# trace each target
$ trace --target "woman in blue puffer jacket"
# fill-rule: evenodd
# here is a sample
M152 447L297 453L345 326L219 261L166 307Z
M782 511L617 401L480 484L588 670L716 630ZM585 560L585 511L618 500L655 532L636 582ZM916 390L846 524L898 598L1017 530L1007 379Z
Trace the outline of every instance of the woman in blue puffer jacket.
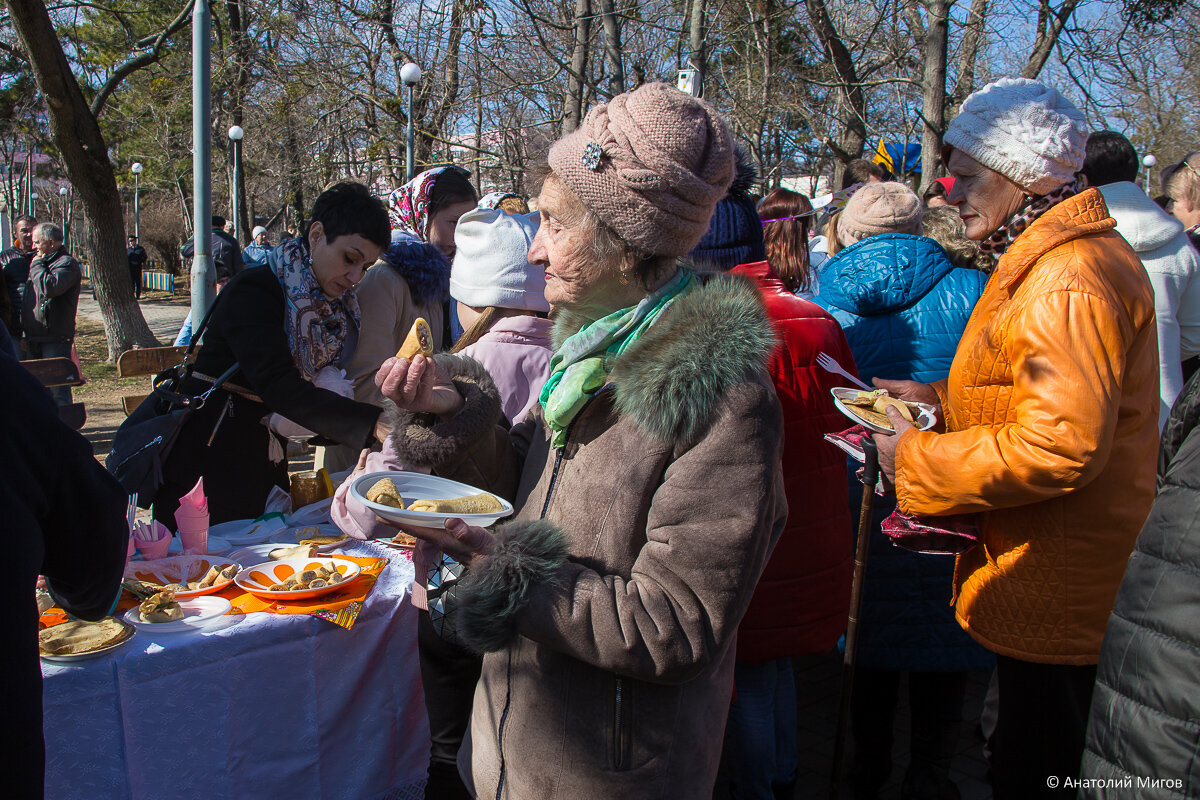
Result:
M895 547L881 532L881 521L894 510L894 501L878 498L868 558L859 631L853 717L856 752L853 779L856 800L876 797L891 772L892 731L901 674L908 673L912 720L911 760L902 787L903 800L946 800L960 795L948 775L960 732L966 672L992 668L993 656L973 641L955 621L950 601L954 560L951 556L918 554ZM862 379L869 384L874 377L929 382L947 377L963 329L988 278L980 271L955 267L937 241L920 235L922 210L918 196L900 183L869 184L856 192L837 220L837 233L844 247L822 267L816 303L827 309L843 327ZM849 501L856 520L863 486L851 476Z

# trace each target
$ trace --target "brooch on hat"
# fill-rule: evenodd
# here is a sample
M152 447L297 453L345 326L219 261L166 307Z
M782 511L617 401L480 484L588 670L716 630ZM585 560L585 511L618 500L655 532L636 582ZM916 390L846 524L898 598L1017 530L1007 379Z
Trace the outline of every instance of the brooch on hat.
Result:
M594 142L589 142L584 149L581 158L581 162L584 167L590 170L597 171L600 167L601 159L604 154L600 145Z

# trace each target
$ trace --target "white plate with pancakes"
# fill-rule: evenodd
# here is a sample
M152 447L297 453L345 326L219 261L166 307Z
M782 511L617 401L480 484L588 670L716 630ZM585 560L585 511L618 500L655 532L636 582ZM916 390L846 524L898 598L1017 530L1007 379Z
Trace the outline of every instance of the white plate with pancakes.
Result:
M485 527L513 514L513 506L508 501L466 484L428 474L398 471L367 473L353 480L350 491L351 496L382 518L400 524L431 528L444 528L447 520L460 519L470 525ZM419 511L367 500L367 496L379 481L390 480L407 507L417 500L443 500L484 496L494 498L497 508L492 511L477 513Z
M830 390L837 409L854 422L862 425L871 431L883 434L894 434L895 432L886 415L871 408L854 405L850 402L862 395L871 394L855 388L834 388ZM936 407L927 404L908 401L895 401L905 403L914 420L913 424L920 430L926 430L933 427L936 422Z

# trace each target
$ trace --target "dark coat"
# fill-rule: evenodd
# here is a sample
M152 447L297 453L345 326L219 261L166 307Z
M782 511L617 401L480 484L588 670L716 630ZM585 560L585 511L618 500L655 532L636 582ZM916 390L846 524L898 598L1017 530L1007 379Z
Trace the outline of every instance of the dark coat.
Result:
M23 298L29 276L30 261L33 254L16 247L10 247L0 253L0 270L3 274L4 287L10 306L10 316L7 322L7 329L12 336L19 338L21 334L21 320L23 305Z
M0 629L5 633L0 649L0 686L4 687L6 721L0 730L0 749L5 767L5 797L41 797L44 767L41 675L37 649L38 615L34 592L37 575L45 575L54 598L70 614L93 621L107 615L115 604L125 563L128 532L124 517L126 498L121 487L95 460L89 442L61 422L43 387L9 352L7 332L0 330L0 483L0 530L10 568L0 586Z
M1200 782L1200 526L1200 377L1193 376L1176 402L1162 435L1158 466L1156 498L1126 568L1102 643L1080 778L1121 781L1133 775L1132 785L1081 789L1079 798L1143 798L1164 800L1194 796ZM1168 779L1179 784L1139 785L1138 777Z
M237 242L233 237L222 230L212 229L211 234L211 249L217 280L229 279L237 275L243 270L244 264L241 250ZM180 252L184 258L190 260L195 257L194 236L182 246Z
M980 271L955 267L938 244L929 238L902 234L883 234L861 240L830 259L821 271L820 292L814 301L826 307L843 326L862 379L869 384L873 377L933 381L947 377L963 330L988 277ZM894 546L881 532L881 521L896 508L894 499L876 498L858 638L858 664L867 668L901 671L958 671L989 668L994 658L971 640L955 620L950 602L955 558L913 553ZM850 461L850 509L857 526L862 485L854 476L860 464Z
M29 281L23 300L22 327L26 340L35 342L58 341L70 341L74 339L76 324L76 316L82 277L82 270L79 264L67 251L64 246L50 254L34 256L30 264Z
M539 405L510 432L494 425L500 407L491 381L476 361L441 356L468 401L459 416L430 426L421 416L403 415L392 440L405 464L424 464L513 498L516 520L498 528L495 550L474 567L462 587L457 629L471 647L485 654L469 735L458 761L477 797L492 798L700 798L712 793L732 691L736 630L787 514L780 466L782 421L777 395L765 367L775 339L757 290L744 280L721 276L675 302L615 363L607 383L574 418L563 449L554 448ZM560 313L554 329L558 343L581 327L582 320ZM489 390L494 397L484 429L478 428L480 405L467 396Z
M735 267L730 274L747 276L757 282L769 317L780 341L767 366L779 397L784 423L783 477L791 515L754 592L753 598L738 630L737 660L758 663L772 659L831 651L846 628L849 607L853 544L850 514L846 504L847 477L843 452L822 439L824 434L848 428L847 419L835 409L829 389L843 385L845 380L816 366L817 354L826 352L853 373L855 366L845 335L834 319L820 307L790 293L766 262Z
M236 362L241 366L230 382L261 399L257 401L224 389L215 392L185 426L164 468L165 483L154 504L155 518L175 529L173 514L179 499L203 474L209 502L210 524L260 515L271 486L287 487L287 460L275 463L269 459L269 437L275 436L259 421L274 411L329 440L361 449L373 441L373 429L381 409L336 395L305 380L295 365L284 328L285 296L277 277L268 267L244 270L222 290L196 359L196 373L216 378ZM187 387L194 393L204 392L211 384L195 379ZM228 401L231 409L216 428Z
M127 258L131 274L140 274L144 268L148 260L148 255L145 249L140 245L136 244L127 248Z

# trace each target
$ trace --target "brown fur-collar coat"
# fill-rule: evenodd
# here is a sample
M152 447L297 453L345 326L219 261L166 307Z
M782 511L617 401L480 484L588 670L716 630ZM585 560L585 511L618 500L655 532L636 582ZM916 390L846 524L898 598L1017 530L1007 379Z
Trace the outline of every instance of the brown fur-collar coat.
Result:
M780 468L782 433L780 407L765 366L773 340L757 291L745 281L721 277L680 300L620 359L605 386L577 417L562 451L554 450L539 407L511 431L481 430L481 398L494 390L485 372L468 359L443 359L468 403L459 418L429 427L409 416L397 419L396 444L404 460L514 498L515 520L497 529L495 549L460 586L458 631L467 643L486 654L468 738L459 765L478 798L696 798L711 795L732 691L735 631L787 515Z

